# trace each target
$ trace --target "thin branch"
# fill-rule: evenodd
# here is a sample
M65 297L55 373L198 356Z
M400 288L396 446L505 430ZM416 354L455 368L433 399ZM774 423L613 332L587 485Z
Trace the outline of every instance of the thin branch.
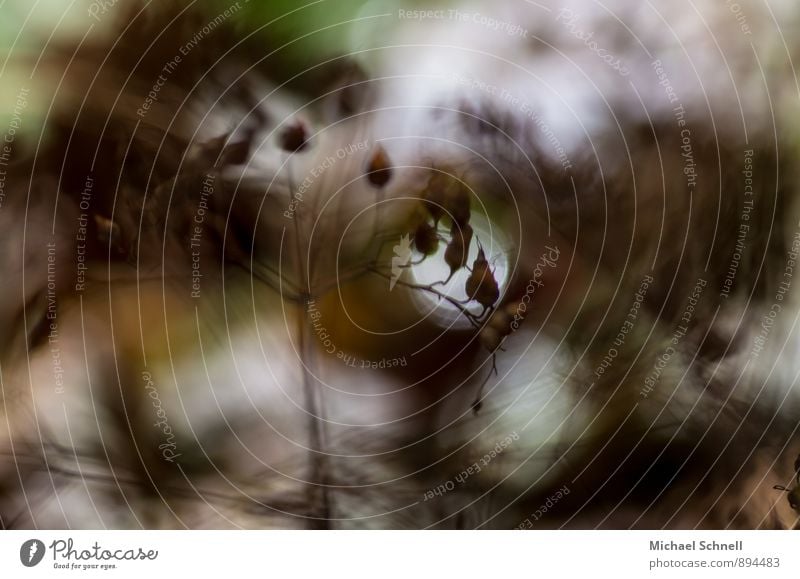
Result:
M486 307L479 317L469 311L464 305L470 301L465 302L461 301L441 292L430 285L415 284L396 279L396 284L413 289L422 290L433 294L439 298L447 301L459 310L460 313L477 329L482 329L487 320L485 317ZM391 276L375 267L370 267L368 270L388 280L392 280Z

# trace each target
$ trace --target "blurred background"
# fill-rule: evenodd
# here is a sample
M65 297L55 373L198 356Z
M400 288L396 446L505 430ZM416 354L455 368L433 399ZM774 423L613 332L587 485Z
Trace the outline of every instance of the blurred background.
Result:
M799 13L794 2L677 2L663 6L624 0L400 2L381 0L143 2L138 0L41 1L0 4L0 231L0 392L0 526L7 528L792 528L798 516L786 495L798 482L795 262L800 238L796 164L800 89L795 73Z

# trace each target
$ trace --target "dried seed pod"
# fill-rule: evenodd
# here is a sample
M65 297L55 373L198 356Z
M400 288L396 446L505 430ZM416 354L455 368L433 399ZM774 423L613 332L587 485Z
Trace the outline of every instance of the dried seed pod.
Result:
M476 301L486 308L493 306L499 298L499 287L490 268L482 247L473 263L472 273L466 281L465 288L468 297Z
M454 225L451 229L451 240L448 244L445 253L445 261L450 268L450 278L457 271L466 265L469 249L473 235L473 231L470 225L466 224L460 227Z
M366 171L369 182L374 186L378 188L382 188L388 183L392 176L392 169L390 160L385 150L381 145L377 145L366 167Z
M304 124L301 121L297 120L284 128L279 135L279 143L281 148L286 151L294 153L304 151L309 145L308 132Z
M438 232L435 226L432 225L427 222L424 222L419 225L415 232L414 239L414 244L417 250L424 255L428 256L434 254L438 250L439 242Z

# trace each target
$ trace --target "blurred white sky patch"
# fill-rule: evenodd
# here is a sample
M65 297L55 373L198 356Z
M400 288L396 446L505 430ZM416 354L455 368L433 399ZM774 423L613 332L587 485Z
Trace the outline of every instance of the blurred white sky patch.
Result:
M787 92L797 100L797 87L786 74L783 86L772 86L765 92L761 71L775 82L774 69L788 65L784 54L796 52L798 19L797 3L779 0L767 4L746 0L736 3L711 0L662 4L623 0L601 3L586 0L417 3L374 0L367 2L350 28L350 49L375 78L381 97L377 106L385 111L379 125L386 133L456 139L451 118L437 108L456 107L459 102L484 103L533 122L552 131L561 146L574 151L590 140L613 130L621 115L647 119L669 114L680 103L697 115L713 115L720 129L742 127L742 116L753 126L769 123L769 101ZM661 61L679 100L668 102L652 68L655 61Z

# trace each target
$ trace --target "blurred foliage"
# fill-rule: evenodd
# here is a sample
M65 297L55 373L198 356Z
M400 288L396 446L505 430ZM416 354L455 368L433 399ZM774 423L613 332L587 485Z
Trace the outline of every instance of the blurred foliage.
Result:
M237 18L237 23L248 32L254 32L264 39L265 46L271 50L280 49L279 59L283 65L297 72L323 60L372 46L386 39L382 35L396 26L398 9L429 9L451 5L454 0L439 0L433 3L428 0L310 0L304 3L293 0L252 0L247 3L240 1L247 14ZM230 0L213 0L218 13L231 6Z
M237 4L240 8L230 20L242 35L254 33L263 46L263 55L270 54L276 80L284 80L325 60L382 43L389 32L396 27L398 9L429 9L451 5L454 0L439 0L433 4L426 0L310 0L303 2L291 0L195 0L205 7L210 21ZM8 123L20 86L26 86L33 64L48 44L81 38L90 26L96 29L110 29L129 8L147 0L75 0L68 3L63 0L4 0L0 5L0 127ZM31 96L33 100L27 111L31 121L48 103L38 101L35 89ZM97 19L90 16L90 8L104 6ZM156 7L165 0L152 0L152 6Z
M38 134L51 97L47 90L31 80L31 75L43 51L47 46L66 39L80 38L94 21L89 15L88 7L93 0L79 0L69 3L59 0L7 0L0 3L0 139L6 134L10 126L19 127L16 136Z

